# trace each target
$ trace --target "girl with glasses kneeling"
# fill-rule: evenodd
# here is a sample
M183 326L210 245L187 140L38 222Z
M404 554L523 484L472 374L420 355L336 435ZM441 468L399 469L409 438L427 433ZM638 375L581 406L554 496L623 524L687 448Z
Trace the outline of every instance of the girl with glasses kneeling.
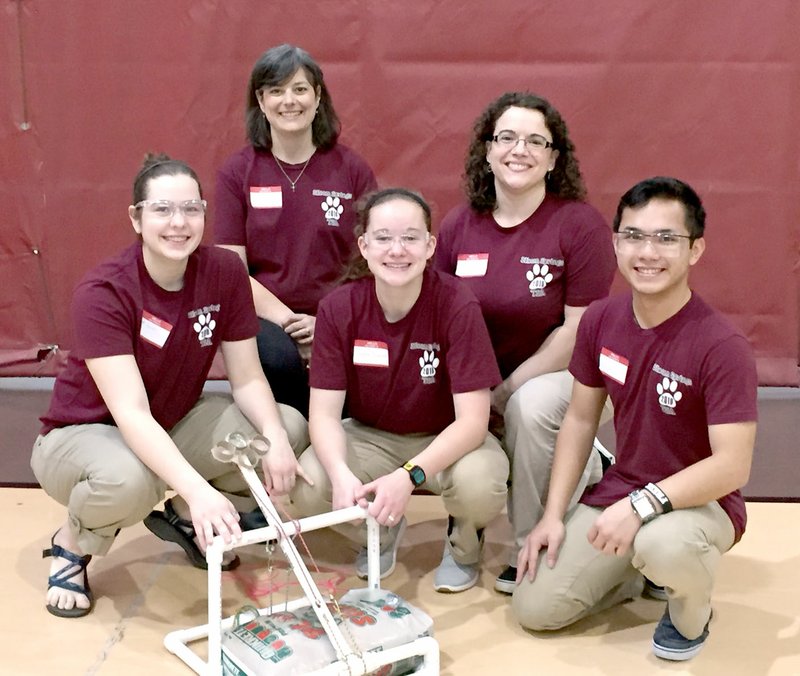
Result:
M149 156L135 180L129 218L140 240L89 272L75 289L72 306L74 343L65 367L57 377L49 410L42 418L43 428L34 446L31 466L43 489L69 511L44 555L53 557L48 584L47 610L61 618L87 615L95 604L86 569L93 555L106 555L120 529L142 522L160 538L181 545L195 567L206 568L204 550L216 534L228 541L241 535L240 516L256 506L236 465L214 460L210 449L236 431L249 439L261 433L272 444L261 465L268 490L276 494L287 493L302 472L295 457L309 444L304 416L288 406L277 406L259 364L255 342L258 326L246 270L235 253L202 245L205 207L198 178L188 164L162 156ZM232 396L203 396L203 387L218 348L222 353L232 392ZM170 487L177 493L161 511L151 511ZM239 559L230 555L222 568L235 568Z
M370 502L369 510L381 525L380 577L386 577L394 570L397 551L406 523L405 514L412 491L418 486L443 496L449 519L442 561L434 576L434 588L442 592L460 592L477 583L484 526L501 512L505 499L509 463L499 443L488 431L490 389L501 381L477 298L459 281L426 267L435 250L430 208L418 194L398 187L372 193L359 208L356 232L360 255L349 269L348 282L328 295L320 304L310 376L310 429L312 445L300 458L301 467L314 484L296 485L291 497L301 513L308 515ZM367 575L366 549L356 559L356 573L364 579ZM340 420L345 399L351 418ZM348 533L363 539L363 531Z

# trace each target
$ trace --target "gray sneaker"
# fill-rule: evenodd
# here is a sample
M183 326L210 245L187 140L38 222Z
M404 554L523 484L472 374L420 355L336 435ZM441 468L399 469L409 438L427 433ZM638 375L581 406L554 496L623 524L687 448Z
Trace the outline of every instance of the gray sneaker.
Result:
M397 552L401 540L407 525L406 517L403 517L398 525L389 530L388 542L384 543L381 548L379 560L380 574L380 579L386 578L394 571L396 564ZM362 547L356 557L355 566L357 576L362 579L368 579L368 556L366 547Z
M452 555L452 551L449 539L446 538L442 561L435 572L434 581L434 589L439 592L447 592L454 593L464 591L474 586L479 578L479 563L468 565L457 563Z

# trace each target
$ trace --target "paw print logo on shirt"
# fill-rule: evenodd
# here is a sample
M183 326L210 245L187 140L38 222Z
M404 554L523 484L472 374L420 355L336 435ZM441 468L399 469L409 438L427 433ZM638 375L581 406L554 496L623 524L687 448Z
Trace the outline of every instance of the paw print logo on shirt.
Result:
M529 282L529 289L532 295L536 297L541 297L545 295L545 287L553 278L553 274L549 272L549 266L545 264L534 263L531 270L526 272L526 277Z
M421 368L420 374L424 384L431 384L435 382L436 369L439 367L440 361L438 357L436 357L434 350L425 350L419 360L419 364Z
M328 225L331 226L339 226L339 220L344 210L344 208L339 197L327 196L321 205L323 211Z
M663 377L662 381L656 385L656 389L659 396L658 400L663 412L669 415L675 415L675 409L677 404L682 398L682 393L677 390L678 386L678 382L667 377Z
M204 345L210 344L213 332L216 326L216 321L212 319L210 313L198 315L197 320L193 325L193 327L198 336L199 341Z

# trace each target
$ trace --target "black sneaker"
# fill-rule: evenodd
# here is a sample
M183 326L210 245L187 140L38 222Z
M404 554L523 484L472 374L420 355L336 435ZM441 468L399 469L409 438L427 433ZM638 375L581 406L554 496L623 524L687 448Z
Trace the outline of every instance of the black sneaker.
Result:
M260 508L257 507L249 512L239 512L239 524L242 531L248 531L266 527L269 525Z
M659 601L667 601L668 597L664 586L657 585L652 581L645 577L644 583L643 596Z
M652 641L653 651L656 656L663 659L673 661L683 661L691 659L700 652L709 634L710 617L700 636L694 639L687 639L676 629L671 620L668 608L656 627Z
M498 575L495 581L494 587L496 591L506 594L513 594L516 584L517 567L507 566L500 575Z

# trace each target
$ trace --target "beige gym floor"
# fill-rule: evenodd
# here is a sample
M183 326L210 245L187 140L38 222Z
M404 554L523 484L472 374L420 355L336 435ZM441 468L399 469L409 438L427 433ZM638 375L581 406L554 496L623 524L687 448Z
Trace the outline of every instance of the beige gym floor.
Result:
M529 634L514 623L507 598L492 590L493 579L506 560L502 544L509 530L504 515L488 528L483 573L479 586L460 594L444 595L432 591L432 574L441 557L445 518L439 497L414 496L396 571L383 585L432 614L441 651L442 674L459 675L484 674L523 675L601 674L617 676L668 673L707 676L786 676L800 673L800 503L748 503L750 524L743 541L723 558L714 601L715 614L708 642L702 653L690 662L669 664L653 657L650 650L651 633L664 608L662 603L641 598L554 634ZM0 488L0 530L4 535L1 555L4 603L0 621L0 674L105 675L149 674L185 676L193 672L162 646L163 636L172 630L206 623L205 572L190 567L179 547L157 540L141 525L123 531L108 556L95 559L88 570L97 601L93 614L77 620L54 618L43 608L48 564L40 555L55 527L63 520L63 509L38 489ZM224 574L223 604L227 616L247 601L247 588L259 606L269 605L269 598L256 593L265 580L265 555L263 549L253 546L241 550L243 562L238 571ZM337 587L340 591L364 584L351 576L354 548L335 534L323 532L305 535L322 573L321 582L345 578ZM273 602L284 598L276 592Z

